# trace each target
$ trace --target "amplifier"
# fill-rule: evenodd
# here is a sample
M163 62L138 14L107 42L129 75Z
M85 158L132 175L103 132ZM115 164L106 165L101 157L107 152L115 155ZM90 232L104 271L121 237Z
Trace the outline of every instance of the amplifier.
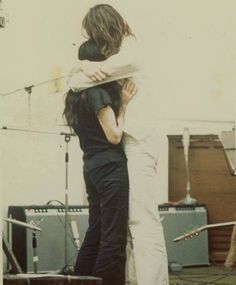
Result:
M170 206L165 204L159 206L159 211L160 215L163 219L162 221L166 244L168 259L168 264L176 262L184 266L205 265L209 265L208 246L208 236L207 231L203 232L199 235L191 239L177 242L172 241L177 237L193 230L199 227L207 224L207 211L205 206L201 205L197 206L187 205Z
M34 223L43 230L40 232L36 231L37 242L38 268L38 272L48 272L62 269L65 265L65 207L61 206L44 205L40 206L9 206L8 213L9 218L16 219L28 223ZM33 234L31 230L14 224L10 225L10 237L12 245L12 249L23 272L33 272L33 248L32 244L33 240ZM88 206L69 206L68 217L69 224L72 220L76 222L79 235L80 243L81 245L88 227ZM77 255L78 250L74 241L70 226L68 223L68 249L67 254L69 265L74 265Z
M166 244L168 259L168 263L177 262L184 266L203 265L209 264L208 253L208 237L207 232L203 232L198 236L188 240L175 243L173 240L177 237L197 227L202 226L207 224L207 209L203 206L171 206L163 204L158 206L160 215L163 219L162 221ZM35 222L42 230L42 232L37 232L37 253L39 258L38 265L38 272L48 272L62 269L65 264L65 208L61 206L44 205L40 206L9 206L7 215L11 218L28 223ZM19 226L12 224L10 238L11 236L12 248L14 253L21 267L24 272L33 272L33 258L32 235L32 231ZM80 242L82 244L88 225L88 206L69 206L69 214L68 212L69 221L75 221L78 227ZM76 248L71 231L69 229L68 238L68 249L69 265L74 265L78 251Z

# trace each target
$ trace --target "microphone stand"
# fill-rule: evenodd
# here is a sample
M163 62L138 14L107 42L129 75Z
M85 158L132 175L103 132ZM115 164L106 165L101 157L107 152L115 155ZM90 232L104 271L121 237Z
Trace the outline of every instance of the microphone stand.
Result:
M37 240L36 233L33 229L32 234L32 240L33 256L33 265L34 273L37 273L38 269L38 261L37 246Z
M69 157L69 153L68 151L69 147L69 143L71 139L72 136L76 136L75 134L71 133L63 133L62 131L61 135L64 135L64 139L66 144L65 161L65 227L65 252L65 264L63 268L61 269L60 273L63 274L68 275L72 275L73 271L70 267L69 265L68 254L68 235L69 231L68 210L68 191L69 193L68 184L68 171Z
M39 260L37 246L37 238L36 231L34 228L32 231L32 241L33 257L33 267L34 273L38 273L38 262ZM43 220L41 219L37 222L31 221L30 224L37 227L40 223Z
M62 274L68 275L72 275L73 272L68 263L68 231L69 227L68 226L68 170L69 158L68 145L70 141L72 136L76 136L76 134L71 133L67 133L61 132L60 134L51 132L41 131L26 129L10 128L6 126L2 126L0 130L5 130L16 131L33 133L46 134L59 135L63 135L66 143L65 162L65 264L63 268L59 271ZM34 245L34 249L35 254L37 254L36 249L37 245L37 241L35 240L35 236L33 236L32 245ZM37 270L36 266L34 269Z
M189 149L190 141L189 130L188 128L184 128L183 137L184 154L185 160L186 179L186 189L187 193L184 199L180 200L179 203L179 204L184 205L194 205L198 204L198 201L194 198L192 198L190 193L191 191L190 182L189 163Z

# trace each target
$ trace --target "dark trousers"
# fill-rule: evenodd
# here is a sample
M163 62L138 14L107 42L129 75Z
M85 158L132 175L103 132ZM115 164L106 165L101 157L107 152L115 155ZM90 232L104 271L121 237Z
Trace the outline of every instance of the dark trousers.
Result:
M75 275L83 275L101 277L104 285L125 285L125 270L127 233L128 211L128 191L129 187L127 166L127 162L113 162L90 171L84 175L89 204L89 226L83 243L79 252L75 266Z

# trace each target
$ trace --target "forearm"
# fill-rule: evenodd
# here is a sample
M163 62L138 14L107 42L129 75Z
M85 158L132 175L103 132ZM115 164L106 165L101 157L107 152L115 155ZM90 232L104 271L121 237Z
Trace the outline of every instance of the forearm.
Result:
M68 84L69 88L73 90L74 92L78 92L91 87L100 85L109 82L130 77L132 77L137 70L137 67L135 66L126 65L126 66L115 69L114 67L114 72L105 79L105 80L97 82L93 81L83 73L83 69L81 69L81 72L72 74L68 80ZM89 61L88 64L90 64Z
M89 77L84 71L86 64L91 68L92 63L94 65L95 64L95 67L93 65L93 68L99 68L99 67L98 63L93 63L94 62L85 61L87 60L81 61L79 60L77 64L72 68L68 75L67 82L68 87L75 92L78 92L91 87L101 84L100 82L95 82L89 78Z
M121 138L122 140L124 126L125 120L125 114L127 105L125 104L121 104L119 111L119 113L117 117L117 133L121 141Z
M139 68L136 62L132 60L128 60L130 59L129 57L125 58L124 57L117 54L102 62L101 66L101 70L113 77L128 73L133 73L139 70Z
M124 125L125 117L126 107L129 102L133 97L136 92L137 91L136 86L131 80L127 80L124 84L121 91L120 96L120 106L119 111L117 116L115 116L115 114L113 110L110 105L107 106L99 110L98 114L98 118L100 123L109 142L113 144L117 144L121 141L123 134Z
M125 106L121 105L118 116L116 118L113 109L109 106L102 108L98 113L98 118L101 125L108 141L112 144L119 144L122 138L123 134L124 121L125 111Z
M85 89L89 88L97 84L92 81L81 71L82 72L75 73L68 77L68 79L67 83L70 89L74 91L74 92L78 92Z

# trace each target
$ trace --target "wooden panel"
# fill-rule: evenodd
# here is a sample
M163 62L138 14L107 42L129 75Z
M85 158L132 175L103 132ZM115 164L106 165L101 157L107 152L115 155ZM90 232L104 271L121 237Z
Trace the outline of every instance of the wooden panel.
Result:
M236 176L232 176L229 170L225 155L223 150L223 146L216 135L190 135L189 160L190 181L191 189L191 196L195 198L200 202L206 205L208 212L208 223L215 223L231 221L235 219L236 205ZM170 201L178 201L185 197L186 193L186 177L185 164L182 140L182 135L169 135L169 198ZM232 228L223 228L219 231L209 231L210 251L210 255L214 261L224 262L221 260L226 257L230 241L230 235L232 231ZM224 240L222 245L222 240L221 235Z

